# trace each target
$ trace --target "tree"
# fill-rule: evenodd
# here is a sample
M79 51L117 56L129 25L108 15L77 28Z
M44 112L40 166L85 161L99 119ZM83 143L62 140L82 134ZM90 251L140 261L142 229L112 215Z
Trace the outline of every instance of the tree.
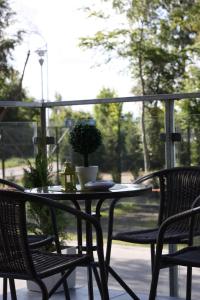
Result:
M124 171L129 171L133 174L134 178L138 177L139 173L139 172L143 167L143 154L142 147L141 132L139 126L139 122L138 118L134 119L131 113L127 113L123 115L122 130L122 134L124 142L124 150L123 154L122 167Z
M146 106L146 128L147 140L149 149L150 163L150 168L154 170L162 169L164 167L165 163L165 147L164 143L160 140L160 133L165 131L164 130L164 112L161 106L160 105L156 105L155 101L155 105L150 107L151 106Z
M14 49L17 43L19 43L21 40L22 31L17 31L12 37L7 35L8 34L7 30L11 23L15 14L11 9L9 5L9 1L7 0L1 0L0 3L0 25L1 23L0 30L0 61L1 65L0 72L0 76L1 80L5 78L5 77L9 77L12 73L13 69L10 63L10 59L12 58L12 52Z
M11 63L12 59L12 53L16 45L22 41L22 35L23 31L18 31L11 35L8 34L8 30L13 20L15 13L11 9L9 5L9 0L1 0L0 3L0 100L22 100L24 93L21 88L21 79L18 73L13 68ZM2 121L4 117L6 112L6 108L0 108L0 121Z
M200 162L200 155L199 151L200 143L200 135L199 131L200 123L200 118L199 120L200 112L199 99L186 99L178 103L176 112L177 128L178 131L181 132L182 140L178 147L179 159L179 163L184 165L199 164ZM185 91L191 90L195 91L199 91L200 75L200 68L197 66L190 66L189 71L185 77L184 83L184 87Z
M182 88L186 69L193 58L199 54L199 47L196 41L198 37L199 27L198 17L199 18L200 5L199 1L184 0L184 2L180 0L151 0L122 1L120 0L103 1L111 4L113 10L124 18L125 22L122 24L117 24L115 29L98 31L93 37L87 37L81 38L80 46L87 49L102 50L107 59L106 63L113 59L126 59L129 63L129 69L130 75L136 82L134 92L144 95L157 93L162 94L178 91ZM150 166L150 155L147 142L145 119L146 105L143 101L141 118L142 138L144 154L144 168L147 172ZM87 8L90 16L101 19L105 24L109 18L107 11L94 11L93 9Z
M69 143L69 132L71 129L72 125L76 123L79 120L91 119L92 115L88 112L80 111L73 111L71 107L56 107L52 112L50 118L50 127L55 131L51 134L56 136L56 140L57 146L55 147L58 147L57 152L58 154L58 150L59 148L60 158L61 162L63 162L67 159L71 159L72 163L77 163L75 164L80 165L82 161L81 157L82 156L78 154L73 152ZM58 93L56 93L56 98L59 102L60 101L62 100L62 96ZM93 154L90 155L93 157Z
M107 170L111 170L112 174L113 180L117 182L121 182L121 161L122 149L124 144L122 139L123 139L121 132L122 113L122 109L123 103L109 103L107 104L96 104L94 108L94 113L95 119L97 123L97 127L99 128L102 133L104 146L104 156L102 160L107 167ZM111 98L116 97L115 91L108 88L103 88L96 97L100 99L103 98ZM110 157L113 157L111 162ZM113 161L115 162L113 166ZM109 157L109 159L106 158Z
M139 170L142 166L142 157L141 140L138 125L138 120L134 121L132 114L128 113L123 113L123 103L111 103L107 104L96 104L94 108L94 114L97 125L100 129L102 133L104 146L102 150L101 157L101 166L103 170L111 172L114 182L121 182L121 173L124 171L131 171L133 175L137 175ZM116 91L103 87L97 96L97 98L110 98L117 97Z

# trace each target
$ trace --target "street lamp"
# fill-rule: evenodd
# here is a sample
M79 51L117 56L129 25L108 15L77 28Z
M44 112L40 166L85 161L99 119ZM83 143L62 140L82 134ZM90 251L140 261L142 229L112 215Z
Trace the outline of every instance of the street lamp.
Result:
M45 49L39 49L37 50L36 51L37 55L38 53L39 59L39 63L41 67L41 101L44 102L43 87L43 66L45 53L48 51Z

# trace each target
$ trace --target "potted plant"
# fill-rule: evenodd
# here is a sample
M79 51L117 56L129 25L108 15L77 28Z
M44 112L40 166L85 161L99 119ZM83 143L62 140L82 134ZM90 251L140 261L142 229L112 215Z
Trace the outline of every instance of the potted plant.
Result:
M29 160L28 162L29 168L24 170L23 185L27 188L42 187L52 185L52 165L48 161L40 152L36 156L34 165ZM41 204L31 202L29 206L27 214L28 214L29 224L28 223L30 233L42 235L50 235L52 228L52 222L50 213L49 209L40 205ZM67 218L64 212L58 210L56 212L58 232L60 233L61 243L64 249L63 252L74 254L76 250L72 247L64 247L64 241L68 237L65 231L66 227ZM48 290L49 290L60 275L56 274L46 278L44 280ZM68 279L68 284L69 288L75 287L75 278L76 274L74 270ZM38 285L33 282L28 280L27 285L28 289L32 291L40 291ZM54 251L55 247L52 245L48 245L50 246L45 246L47 251ZM61 285L57 291L58 292L62 290L63 286Z
M47 186L52 184L52 167L44 157L39 153L35 156L35 163L28 162L28 168L24 169L23 185L27 188L42 187ZM29 230L35 234L41 234L48 235L51 228L51 219L48 210L41 208L39 204L31 203L28 211L29 225Z
M82 155L83 159L83 166L78 166L76 167L76 171L80 185L81 185L81 189L84 189L84 186L87 182L96 180L98 170L98 166L89 166L89 154L90 154L97 150L97 149L102 143L102 136L100 131L95 125L87 123L88 122L79 122L74 126L70 132L69 141L74 151L79 153Z

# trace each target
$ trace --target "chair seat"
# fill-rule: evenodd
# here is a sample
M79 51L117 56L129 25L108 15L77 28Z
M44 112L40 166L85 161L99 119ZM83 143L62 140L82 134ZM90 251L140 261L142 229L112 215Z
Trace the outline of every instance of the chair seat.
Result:
M157 240L158 234L158 228L153 228L155 229L150 229L137 231L123 232L115 234L113 237L114 240L118 240L128 242L134 243L151 244L155 244ZM186 232L179 230L178 232L177 228L174 230L172 229L167 232L166 231L165 239L164 239L166 243L185 243L187 240L188 236L188 232Z
M177 265L187 266L196 267L200 267L200 248L199 246L197 247L187 247L183 249L172 254L167 254L162 256L162 265L168 264Z
M44 252L38 251L34 251L33 250L32 255L34 266L39 277L43 278L54 274L54 273L58 273L67 268L67 269L74 266L88 264L89 260L90 262L90 258L88 255L72 254L63 254Z

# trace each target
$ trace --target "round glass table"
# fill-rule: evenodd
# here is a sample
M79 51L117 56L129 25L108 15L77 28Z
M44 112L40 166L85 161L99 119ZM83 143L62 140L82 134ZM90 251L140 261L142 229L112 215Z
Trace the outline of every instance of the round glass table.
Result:
M55 186L37 187L39 188L26 189L25 192L42 195L46 197L51 197L52 199L63 200L89 200L108 199L128 197L134 197L142 194L151 190L151 185L138 184L134 184L129 183L125 184L116 184L112 187L108 189L102 190L104 189L94 189L90 190L89 188L85 190L81 191L79 185L77 185L77 191L66 191L60 186L59 185Z

